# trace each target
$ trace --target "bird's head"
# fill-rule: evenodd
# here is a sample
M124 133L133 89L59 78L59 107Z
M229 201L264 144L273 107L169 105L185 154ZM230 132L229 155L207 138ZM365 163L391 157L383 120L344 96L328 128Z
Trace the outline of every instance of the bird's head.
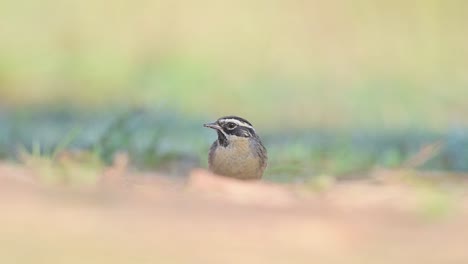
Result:
M214 122L210 123L204 124L205 127L211 128L216 130L218 135L218 140L221 145L226 146L231 142L235 140L242 139L257 138L255 130L250 122L243 118L235 116L226 116L220 118Z

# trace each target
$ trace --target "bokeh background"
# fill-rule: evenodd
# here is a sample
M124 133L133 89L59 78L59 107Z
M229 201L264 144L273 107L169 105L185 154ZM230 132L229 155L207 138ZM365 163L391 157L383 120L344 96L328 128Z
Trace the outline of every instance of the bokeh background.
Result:
M426 0L422 1L340 1L263 1L168 0L104 1L79 0L10 1L0 1L0 158L17 160L21 150L53 158L62 150L86 151L109 163L116 152L127 152L136 169L163 171L171 175L184 174L189 168L206 166L206 153L216 134L203 128L201 124L231 113L244 117L255 125L269 149L270 163L266 179L292 181L323 174L340 177L365 171L375 166L400 167L427 145L440 144L442 148L421 164L421 169L468 171L468 143L466 114L468 110L468 4L463 1Z
M0 0L0 263L274 263L435 263L468 263L468 35L468 0L234 0L59 0ZM217 134L201 125L225 115L240 115L253 123L269 152L269 164L263 181L247 182L218 177L198 168L207 168L207 152Z

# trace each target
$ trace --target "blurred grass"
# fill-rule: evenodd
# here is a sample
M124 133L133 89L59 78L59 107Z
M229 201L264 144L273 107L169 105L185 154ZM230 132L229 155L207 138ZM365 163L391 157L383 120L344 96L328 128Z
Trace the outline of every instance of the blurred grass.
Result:
M97 162L111 163L115 155L123 152L129 155L132 166L141 169L159 170L170 175L179 176L185 174L193 167L206 167L208 149L216 138L216 134L201 125L210 119L193 119L175 111L142 109L92 113L58 110L54 111L48 110L33 113L29 110L5 113L0 118L1 127L0 158L18 159L23 152L55 160L65 153L84 155ZM365 175L367 171L377 166L392 168L398 168L403 166L426 146L438 141L442 142L442 148L431 158L421 164L420 169L460 171L468 171L468 138L466 130L454 130L443 134L439 134L417 129L388 131L376 130L350 129L338 131L314 128L294 131L282 129L270 130L258 129L269 152L269 165L266 178L277 181L306 181L310 177L318 175L330 175L334 177L345 177L355 175Z

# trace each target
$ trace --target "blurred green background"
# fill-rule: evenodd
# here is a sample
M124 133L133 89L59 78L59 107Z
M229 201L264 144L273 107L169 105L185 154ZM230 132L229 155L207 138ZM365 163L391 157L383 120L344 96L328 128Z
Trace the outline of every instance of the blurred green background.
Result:
M322 174L342 175L368 169L375 165L399 166L426 145L442 139L443 149L422 167L441 170L468 170L468 118L468 2L458 0L376 1L311 1L259 0L217 1L213 0L185 1L176 0L136 1L69 0L20 1L0 0L0 157L15 160L20 145L31 151L36 147L43 155L51 155L59 149L88 149L109 163L115 151L127 151L136 167L164 170L180 174L179 167L206 166L206 153L215 136L213 132L202 128L201 124L223 115L233 114L245 117L255 125L270 150L269 178L288 180Z

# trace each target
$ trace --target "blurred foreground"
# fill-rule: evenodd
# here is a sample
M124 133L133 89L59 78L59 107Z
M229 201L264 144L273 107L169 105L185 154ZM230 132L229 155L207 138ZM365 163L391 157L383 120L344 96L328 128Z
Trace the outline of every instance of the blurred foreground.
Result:
M468 202L466 177L421 173L414 171L391 171L377 170L369 174L366 180L335 181L324 179L318 179L305 185L283 185L255 182L239 182L211 175L203 170L193 170L187 180L169 179L161 175L133 173L127 169L125 156L116 158L113 166L94 171L97 181L91 184L64 182L51 184L41 180L40 171L30 165L21 166L4 163L0 165L0 263L84 263L159 263L401 263L466 263L468 259L466 248L468 241ZM79 175L84 172L78 166L70 173Z

